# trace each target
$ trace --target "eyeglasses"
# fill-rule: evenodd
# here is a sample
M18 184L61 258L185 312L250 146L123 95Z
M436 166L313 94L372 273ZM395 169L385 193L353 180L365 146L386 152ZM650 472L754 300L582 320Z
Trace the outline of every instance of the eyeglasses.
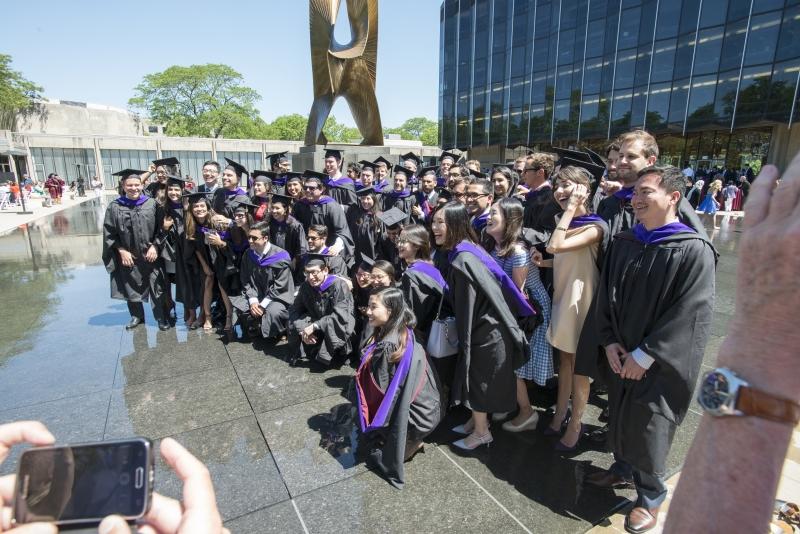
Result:
M249 235L251 236L248 236L248 241L253 242L255 242L263 238L256 236Z
M305 185L304 184L303 189L307 191L312 191L318 189L318 187L317 186L309 185Z
M477 200L477 199L482 197L489 196L489 194L481 194L469 193L464 195L464 197L468 200Z
M467 193L458 193L454 192L453 191L452 196L459 199L464 198L465 198L466 194Z

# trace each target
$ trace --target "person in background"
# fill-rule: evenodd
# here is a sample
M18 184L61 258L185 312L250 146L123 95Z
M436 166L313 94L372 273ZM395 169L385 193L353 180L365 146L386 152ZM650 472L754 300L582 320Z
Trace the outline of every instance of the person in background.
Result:
M373 293L369 298L366 315L374 333L368 341L356 374L357 408L361 430L371 442L369 462L395 487L402 488L404 483L404 464L423 448L423 439L435 429L444 415L438 378L434 368L429 362L423 346L417 341L413 330L416 324L414 314L408 307L401 292L394 288L383 288Z
M62 204L62 196L65 183L59 176L57 173L51 173L45 182L44 187L48 192L54 204ZM124 194L121 189L120 194Z
M210 201L215 191L219 186L219 180L221 168L218 162L209 160L204 163L202 169L202 173L203 183L197 187L197 192L202 192L207 194Z
M708 187L705 197L698 207L698 210L702 212L706 217L710 216L714 230L719 228L717 222L717 213L719 206L715 198L718 193L722 190L722 181L719 179L715 179Z
M299 260L307 251L307 239L303 227L292 215L292 198L276 193L271 196L269 226L270 242L289 253L294 279L298 283L303 279Z
M495 166L491 173L491 179L494 188L493 195L493 200L498 200L507 197L511 197L516 194L519 181L519 177L517 173L506 166Z
M722 194L724 199L725 211L729 213L733 210L733 204L739 192L739 190L736 186L733 181L729 181L724 189L723 188Z
M257 206L253 214L254 221L258 222L268 220L270 212L270 197L273 192L272 178L276 175L270 171L263 171L257 170L252 172L253 182L253 186L250 196L251 202Z
M102 197L103 193L103 183L98 176L93 176L91 180L90 185L94 194L96 198Z

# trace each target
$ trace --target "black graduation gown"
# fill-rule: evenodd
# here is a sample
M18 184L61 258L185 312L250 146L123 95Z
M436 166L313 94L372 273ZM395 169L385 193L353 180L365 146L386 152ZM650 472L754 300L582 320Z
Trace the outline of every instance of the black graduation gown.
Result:
M231 302L238 315L249 314L251 298L256 299L260 302L267 298L271 301L266 308L260 320L262 336L266 338L276 337L285 333L288 317L288 309L293 302L295 289L290 261L286 260L279 260L265 267L259 266L248 251L244 256L240 267L241 295L231 296ZM268 258L286 251L271 243Z
M150 246L154 244L158 247L158 239L163 223L163 211L153 199L149 198L139 206L130 207L122 204L118 201L111 202L106 211L103 229L103 244L102 259L110 278L111 298L135 302L151 301L157 319L160 316L165 296L164 291L165 286L163 260L160 256L152 263L146 261L145 255ZM126 267L121 264L118 252L120 248L129 251L134 257L134 266Z
M383 445L370 447L368 464L384 476L391 485L399 489L404 486L404 463L406 455L437 427L444 415L444 411L439 380L434 368L430 363L422 346L412 338L414 345L411 364L408 374L391 401L390 415L386 426L366 434L367 439L379 438ZM400 347L397 335L392 335L377 343L369 364L370 375L380 390L386 392L395 373L398 364L390 362L390 356Z
M303 201L294 203L294 216L302 225L307 234L310 224L321 224L327 226L329 234L326 243L327 247L333 245L337 237L342 239L344 244L343 255L348 261L352 258L354 246L344 211L341 205L334 201L325 203L311 203Z
M354 243L354 265L359 266L364 255L368 256L369 258L376 259L377 255L377 243L379 236L380 222L375 220L375 215L367 212L359 206L354 206L349 209L347 213L347 221Z
M211 200L212 208L216 214L222 215L232 220L234 216L234 210L238 202L245 202L250 203L250 199L246 193L244 192L232 194L226 189L222 187L218 187L214 192Z
M326 290L320 291L305 282L301 285L297 295L289 311L289 345L294 349L298 349L309 358L316 358L324 362L329 362L335 354L349 352L351 338L354 332L353 297L347 282L337 277ZM314 345L306 345L301 342L299 331L315 322L322 332L317 332L318 343Z
M195 256L187 254L184 214L182 208L167 207L166 212L173 220L173 224L168 231L164 232L161 239L162 245L162 255L164 261L174 265L174 281L176 288L175 300L188 308L195 308L201 305L203 288L202 271Z
M358 204L358 200L355 191L355 187L351 179L349 182L342 185L334 186L327 186L327 194L339 204L347 209Z
M402 259L401 259L396 245L385 233L380 235L377 241L376 246L377 259L383 260L391 263L395 271L396 278L399 278L405 270L406 266Z
M214 273L216 280L221 286L229 297L238 293L240 289L239 272L237 261L237 256L228 241L224 247L218 247L206 244L205 240L205 236L198 227L194 240L186 239L187 248L187 254L191 255L196 257L195 252L199 252ZM202 266L198 262L198 267L202 273Z
M597 322L601 345L620 343L625 350L630 351L640 348L655 360L640 381L624 380L609 372L610 439L614 450L620 458L646 473L664 475L667 456L675 430L682 421L689 407L697 380L712 322L715 287L714 275L716 256L712 245L706 238L694 233L675 234L659 243L644 245L628 231L616 235L607 257L597 294Z
M514 410L516 403L516 378L513 371L522 366L529 358L526 338L508 304L498 282L476 256L465 251L454 257L446 279L449 287L448 296L455 314L459 343L459 350L454 379L451 390L451 404L462 404L471 409L482 412L508 412Z
M615 236L620 232L631 229L636 223L634 212L630 201L618 198L612 195L602 200L598 206L597 215L604 219L609 225L611 236ZM691 205L685 198L681 197L678 207L678 216L681 222L697 231L702 237L707 238L707 234L703 224L695 212Z
M270 242L275 245L287 251L292 259L291 261L292 269L296 280L302 276L299 265L301 256L307 252L307 239L302 225L293 217L289 215L283 224L271 218L269 223L270 235Z
M166 193L166 183L156 181L148 184L144 189L144 193L148 196L158 201L159 191ZM163 193L161 196L163 197Z
M344 277L348 277L348 268L344 258L342 255L337 255L333 256L327 256L325 260L330 274L336 275ZM302 274L309 259L306 252L300 258L298 262L298 271Z
M531 229L538 234L541 243L546 243L556 226L556 216L561 213L561 209L554 197L552 187L545 187L535 192L529 193L523 203L524 208L523 219L523 226Z
M414 194L409 194L406 196L393 196L391 192L384 192L382 196L383 198L383 212L388 211L394 207L396 207L407 214L407 218L401 224L407 224L419 222L425 222L421 219L417 219L413 214L412 207L417 205L417 200Z
M427 340L433 322L436 317L444 292L442 287L433 279L425 273L411 269L406 269L400 280L400 288L408 305L413 312L417 320L417 326L414 331L417 338L424 346Z

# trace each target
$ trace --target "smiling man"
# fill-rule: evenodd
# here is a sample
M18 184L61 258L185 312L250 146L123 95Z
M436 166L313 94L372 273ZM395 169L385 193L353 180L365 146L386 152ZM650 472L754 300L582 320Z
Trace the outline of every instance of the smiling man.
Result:
M625 525L628 532L645 532L655 527L659 509L667 494L665 482L666 460L676 430L687 413L699 372L712 321L714 294L715 251L706 237L680 221L677 213L686 180L680 169L648 167L640 171L632 193L632 206L639 224L615 235L606 260L595 302L597 329L611 371L609 385L610 440L616 460L611 469L587 477L587 482L604 487L613 487L625 481L624 473L630 473L638 495L635 506L627 515ZM638 158L628 157L637 148L629 146L622 158L634 163Z
M493 195L494 187L490 180L483 178L474 178L468 184L466 188L466 207L471 219L471 224L476 233L480 236L486 226L489 215L490 208L494 199Z

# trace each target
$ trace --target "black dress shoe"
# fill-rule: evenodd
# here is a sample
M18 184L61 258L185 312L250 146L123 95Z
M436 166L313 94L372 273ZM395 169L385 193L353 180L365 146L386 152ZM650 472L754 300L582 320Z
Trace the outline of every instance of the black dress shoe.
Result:
M651 510L649 510L643 507L634 507L626 516L624 525L627 532L634 534L638 534L646 532L654 528L657 524L658 508Z
M158 322L158 326L159 330L164 331L168 330L172 327L171 326L169 322L164 320L159 320Z
M589 475L584 479L586 483L600 488L615 489L630 488L634 487L633 479L622 477L610 471L600 471L600 472Z
M140 318L136 317L132 317L130 321L126 326L126 330L131 330L135 328L140 325L143 321Z

